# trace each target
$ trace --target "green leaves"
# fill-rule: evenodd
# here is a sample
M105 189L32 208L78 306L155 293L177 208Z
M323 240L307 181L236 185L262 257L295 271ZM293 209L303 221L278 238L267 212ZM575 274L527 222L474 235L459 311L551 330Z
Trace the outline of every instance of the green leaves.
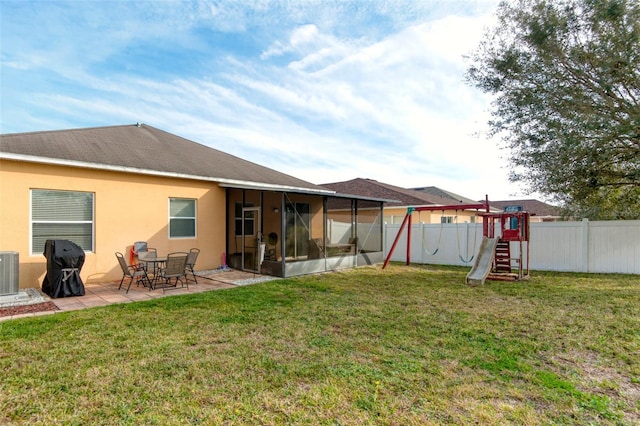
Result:
M547 195L564 205L570 215L595 219L640 219L640 198L636 197L640 183L640 3L626 0L563 0L559 1L535 0L515 0L500 4L498 12L499 24L490 31L471 58L466 80L485 92L494 94L490 124L493 135L501 135L503 143L510 151L511 180L524 183L530 190Z

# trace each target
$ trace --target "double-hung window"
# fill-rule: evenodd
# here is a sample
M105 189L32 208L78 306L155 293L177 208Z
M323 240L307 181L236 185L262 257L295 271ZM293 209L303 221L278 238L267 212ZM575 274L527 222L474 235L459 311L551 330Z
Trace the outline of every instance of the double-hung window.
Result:
M51 239L62 239L69 240L77 244L85 251L94 251L94 193L87 192L31 189L31 254L43 254L46 240Z
M196 238L196 199L173 198L169 198L169 238Z

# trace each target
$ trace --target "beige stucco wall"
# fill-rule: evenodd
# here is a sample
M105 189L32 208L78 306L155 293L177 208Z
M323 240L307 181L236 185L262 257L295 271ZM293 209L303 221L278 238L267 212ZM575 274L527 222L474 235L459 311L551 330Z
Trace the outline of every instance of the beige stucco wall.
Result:
M441 210L436 210L434 211L424 211L420 212L414 211L411 217L412 223L440 224L442 216L449 216L454 218L452 223L463 223L467 222L471 223L473 216L477 216L479 212L472 210L445 210L444 212ZM384 218L394 217L394 223L401 223L407 213L407 207L385 207L383 212ZM475 222L480 223L481 219L477 217Z
M225 191L215 183L181 179L147 176L135 174L84 169L4 160L0 160L0 251L19 251L20 288L40 287L46 272L46 260L41 253L30 254L30 189L47 189L94 192L95 251L86 254L81 276L85 284L117 280L123 277L114 254L118 250L128 259L128 250L134 241L147 241L149 246L157 248L159 255L177 251L187 251L194 246L201 250L195 270L212 269L220 266L225 248ZM197 199L196 238L170 239L168 235L169 197Z
M295 194L289 194L287 201L298 203L308 203L310 206L310 238L322 238L324 234L324 227L323 198L318 196L314 196Z

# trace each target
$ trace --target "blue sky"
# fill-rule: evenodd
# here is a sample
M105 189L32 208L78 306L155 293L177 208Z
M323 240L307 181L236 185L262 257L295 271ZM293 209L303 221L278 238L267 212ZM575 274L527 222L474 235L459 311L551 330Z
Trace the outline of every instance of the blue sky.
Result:
M484 26L491 25L498 0L306 1L49 1L0 1L1 30L1 93L0 132L7 133L144 123L318 184L361 177L405 187L435 185L477 200L488 194L494 201L520 195L518 187L507 182L507 173L497 141L484 137L491 99L463 82L466 63L463 57L479 44Z

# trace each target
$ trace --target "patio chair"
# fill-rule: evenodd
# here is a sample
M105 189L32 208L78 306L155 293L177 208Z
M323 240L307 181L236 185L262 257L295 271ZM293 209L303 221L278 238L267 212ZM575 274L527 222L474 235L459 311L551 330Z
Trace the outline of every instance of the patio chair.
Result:
M174 252L167 255L167 259L164 267L160 269L158 280L154 288L163 287L163 292L169 287L177 287L178 282L180 282L182 287L186 286L188 289L188 283L186 277L186 269L188 253L184 252Z
M319 259L324 258L324 239L320 238L309 239L308 246L308 259Z
M135 263L138 256L138 253L142 251L147 251L147 242L143 241L138 241L134 242L130 249L129 256L129 261L130 265Z
M276 251L276 247L278 240L278 236L274 231L268 234L266 249L265 256L264 260L277 261Z
M145 270L149 273L149 267L153 268L152 269L151 273L155 275L157 271L155 270L156 262L148 262L148 260L155 259L157 258L157 248L147 248L143 251L138 251L137 255L139 263L144 266Z
M197 280L194 269L200 250L200 249L196 248L192 248L189 253L187 258L186 267L186 273L190 274L193 276L193 280L197 285ZM185 276L185 280L189 279L187 278L189 277Z
M122 253L116 252L115 254L122 270L123 274L118 290L120 290L124 281L127 276L130 280L126 291L127 294L134 279L136 280L136 284L138 285L141 283L145 286L149 286L150 290L151 288L150 281L147 275L145 268L140 264L127 265L124 257Z

